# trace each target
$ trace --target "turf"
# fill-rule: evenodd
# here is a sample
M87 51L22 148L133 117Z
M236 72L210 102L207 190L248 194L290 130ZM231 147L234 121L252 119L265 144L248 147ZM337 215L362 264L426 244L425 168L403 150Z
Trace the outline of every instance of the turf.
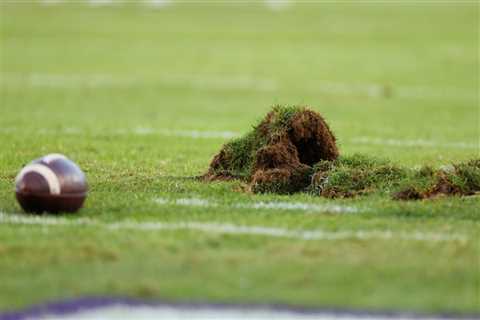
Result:
M34 2L1 2L0 139L0 212L21 213L13 194L14 177L23 165L43 154L60 151L75 160L86 172L91 189L85 209L67 219L90 218L111 223L125 219L167 222L201 221L314 230L377 230L464 235L466 242L439 242L367 239L363 240L310 241L243 235L222 235L188 231L107 231L93 227L14 225L0 222L0 310L14 309L35 303L83 295L114 295L192 301L275 303L328 307L434 312L479 313L480 201L479 196L400 202L381 192L350 199L331 200L307 194L281 195L244 193L240 181L205 183L191 178L206 172L213 156L228 139L217 137L192 138L197 132L248 132L274 104L309 105L325 117L338 140L341 156L361 154L385 159L395 166L414 168L426 165L434 168L478 158L478 3L383 4L298 4L282 11L273 11L260 4L177 4L156 10L134 3L93 8L81 2L44 6ZM300 210L248 209L232 206L261 201L275 201L346 205L363 209L357 213L317 213ZM219 202L214 208L154 202L158 199L199 198Z

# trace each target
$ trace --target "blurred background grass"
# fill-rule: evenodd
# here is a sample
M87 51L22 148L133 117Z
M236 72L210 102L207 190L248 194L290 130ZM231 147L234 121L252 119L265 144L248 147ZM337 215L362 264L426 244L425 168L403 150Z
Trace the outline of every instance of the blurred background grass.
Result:
M328 306L429 311L478 312L478 213L478 198L458 198L427 202L401 203L382 198L366 198L333 202L366 208L367 212L357 215L312 214L296 210L281 212L262 210L248 211L220 206L209 210L199 207L159 206L153 198L208 197L229 203L259 201L299 201L324 204L329 200L302 194L288 196L239 194L237 183L205 184L184 178L205 172L210 159L230 135L244 133L275 104L306 104L323 114L337 135L342 154L364 153L409 166L432 164L437 166L478 156L479 120L478 97L478 59L479 13L478 2L293 2L282 8L259 2L157 2L156 7L143 2L48 1L1 1L0 12L0 211L19 212L13 193L14 177L23 164L50 152L62 152L78 162L86 172L92 187L86 206L78 216L112 221L127 218L161 221L207 221L340 231L346 229L434 232L439 234L460 233L471 240L466 245L386 241L305 242L244 236L238 237L184 232L158 233L104 233L94 229L43 228L0 224L0 308L87 294L104 294L236 302L274 302ZM210 132L211 138L194 138Z
M456 2L415 4L411 2L353 3L324 3L298 2L274 8L261 2L166 2L155 7L142 2L107 2L102 6L85 0L43 5L39 2L11 2L1 4L2 44L2 128L36 129L34 123L47 128L74 128L98 133L113 128L131 128L145 127L155 129L208 130L244 132L275 103L311 105L327 117L337 135L343 152L364 152L389 157L397 161L414 165L423 162L439 163L471 157L477 153L479 131L478 90L478 5L473 2ZM406 141L407 146L388 146L387 139ZM429 140L434 146L417 146L415 140ZM448 145L466 143L468 148Z

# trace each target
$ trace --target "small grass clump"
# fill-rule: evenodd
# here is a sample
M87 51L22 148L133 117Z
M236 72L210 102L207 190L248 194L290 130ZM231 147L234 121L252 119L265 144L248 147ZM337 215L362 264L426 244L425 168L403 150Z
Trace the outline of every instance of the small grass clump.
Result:
M399 200L416 200L448 195L473 195L480 192L480 159L476 159L456 164L436 170L429 167L424 167L409 179L403 181L401 188L393 194L393 198Z
M329 198L347 198L375 193L392 195L393 199L400 200L417 200L431 198L444 195L453 195L462 196L473 195L480 192L480 159L478 159L443 167L437 170L429 166L425 166L417 170L396 166L386 161L357 154L352 156L340 157L333 161L321 161L313 167L313 173L309 190L313 194Z
M310 189L314 194L329 198L345 198L368 194L374 192L379 191L387 193L399 184L399 181L407 177L408 173L407 169L395 166L385 161L372 158L362 155L354 155L347 157L341 157L333 161L322 161L314 166L314 173L312 177L312 183Z

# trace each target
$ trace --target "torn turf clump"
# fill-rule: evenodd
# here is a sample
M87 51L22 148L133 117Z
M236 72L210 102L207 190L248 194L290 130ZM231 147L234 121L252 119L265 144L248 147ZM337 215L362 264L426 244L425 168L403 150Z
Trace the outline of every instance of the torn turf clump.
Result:
M376 159L357 154L352 156L340 157L334 161L321 161L314 166L314 173L312 177L310 191L314 194L329 198L348 198L367 194L375 192L388 192L397 185L399 181L407 176L407 170L403 168L390 164L386 161Z
M459 196L464 196L473 195L480 192L480 159L476 159L466 162L457 164L453 164L451 168L434 171L428 168L423 169L399 191L393 194L393 198L399 200L415 200L433 198L440 196L454 195ZM422 179L424 180L422 184Z
M276 106L250 133L223 146L222 150L213 158L208 172L204 177L209 180L239 178L248 181L252 192L259 192L292 193L305 189L310 183L313 165L322 160L335 160L338 156L338 150L335 142L335 138L325 121L318 113L304 107L286 107Z
M218 154L213 158L208 172L202 177L208 181L217 180L240 179L248 183L248 190L257 193L275 193L288 194L300 191L306 191L326 198L348 198L376 193L392 195L394 199L411 200L434 198L440 195L472 195L480 192L480 160L476 159L465 163L455 164L437 171L428 166L418 170L404 168L386 161L358 154L350 156L339 157L334 136L323 118L317 113L305 107L283 107L277 106L249 133L224 145Z

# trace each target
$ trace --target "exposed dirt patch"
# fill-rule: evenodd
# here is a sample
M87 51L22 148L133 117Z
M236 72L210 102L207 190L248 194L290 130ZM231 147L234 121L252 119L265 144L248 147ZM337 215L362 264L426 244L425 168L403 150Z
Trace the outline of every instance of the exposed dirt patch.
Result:
M291 121L291 127L289 128L288 135L291 141L297 150L299 161L303 164L311 166L322 160L333 160L337 158L339 154L335 142L335 138L325 121L318 113L310 110L305 110L295 114Z
M241 138L226 144L212 160L209 170L203 178L210 180L240 178L249 182L252 192L261 192L292 193L309 187L313 165L322 160L333 160L337 158L339 153L335 141L335 137L320 114L304 107L275 107L253 131Z

